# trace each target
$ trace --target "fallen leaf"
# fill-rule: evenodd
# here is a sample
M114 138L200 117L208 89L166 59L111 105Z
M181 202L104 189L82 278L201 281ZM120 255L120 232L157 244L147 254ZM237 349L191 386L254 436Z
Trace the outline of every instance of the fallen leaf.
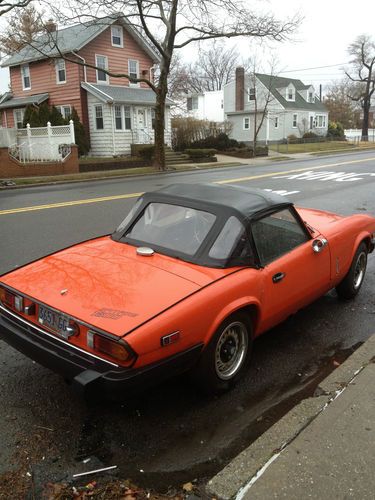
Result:
M190 482L183 484L183 490L189 492L191 492L193 489L193 484Z

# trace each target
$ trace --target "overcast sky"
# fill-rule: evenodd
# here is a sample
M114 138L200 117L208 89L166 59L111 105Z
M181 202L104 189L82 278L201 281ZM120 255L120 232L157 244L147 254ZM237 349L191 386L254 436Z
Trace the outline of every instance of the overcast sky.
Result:
M278 60L277 68L280 76L290 76L294 78L299 78L306 83L313 83L316 88L321 84L328 85L332 80L339 79L342 74L340 68L348 60L347 47L359 34L366 33L375 35L375 0L363 0L359 3L340 0L289 0L285 2L278 0L265 0L254 2L254 0L246 0L249 8L255 4L258 8L272 12L278 17L283 18L299 13L304 18L299 31L295 34L293 42L272 44ZM0 69L0 92L8 91L8 69ZM245 55L249 55L254 46L245 41L236 42L241 52ZM269 53L267 48L262 54ZM306 68L313 68L307 72Z

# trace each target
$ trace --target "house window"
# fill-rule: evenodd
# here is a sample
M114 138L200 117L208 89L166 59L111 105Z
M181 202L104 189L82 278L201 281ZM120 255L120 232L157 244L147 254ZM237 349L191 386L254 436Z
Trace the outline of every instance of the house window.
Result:
M293 114L293 119L292 126L293 128L297 128L297 124L298 116L297 114Z
M17 129L22 128L23 128L23 124L24 116L25 109L15 109L14 112L14 119L15 125Z
M69 105L58 105L60 106L55 106L61 114L64 119L68 119L71 115L71 106Z
M309 92L308 95L308 99L310 103L314 103L315 99L314 101L314 96L313 92Z
M119 105L116 105L115 108L115 126L116 130L122 130L123 128L122 109L123 108Z
M243 120L243 129L245 130L249 130L250 128L250 119L249 117L245 117Z
M248 88L248 101L251 101L256 99L256 89L254 88Z
M316 124L317 128L325 128L326 126L326 115L316 115L315 120L316 120Z
M152 129L155 129L155 122L156 116L156 112L154 108L152 108L151 111L151 119Z
M138 79L139 77L139 62L136 60L129 60L128 63L128 73L130 78ZM139 86L139 83L129 81L129 85L132 85Z
M274 127L277 128L278 128L279 122L278 117L275 117L274 120Z
M108 70L108 59L106 56L96 55L96 64L97 68L101 68L104 70ZM100 69L97 69L96 73L97 75L97 83L108 83L108 74Z
M59 59L55 61L56 77L56 83L58 84L62 83L66 83L66 69L65 60L63 59Z
M123 30L121 26L113 25L111 28L111 36L112 46L121 47L123 47Z
M102 105L96 105L95 108L95 117L96 129L99 130L103 130L104 128L103 112L103 108Z
M295 91L294 87L288 87L287 90L287 100L290 101L294 101L295 99Z
M22 65L21 68L22 80L23 90L31 89L30 69L28 64L24 65Z
M198 108L198 96L187 97L187 110L189 111L193 110L197 110Z
M128 106L124 106L125 127L125 129L130 130L131 130L131 108Z

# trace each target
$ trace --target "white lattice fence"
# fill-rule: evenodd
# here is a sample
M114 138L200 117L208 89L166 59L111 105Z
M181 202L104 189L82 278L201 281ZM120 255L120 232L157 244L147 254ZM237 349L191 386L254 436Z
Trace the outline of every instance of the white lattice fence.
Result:
M71 119L69 125L57 126L53 126L48 122L46 127L31 128L28 123L26 129L19 129L17 135L17 143L9 147L9 155L23 163L32 162L63 161L70 153L70 145L75 143L74 125Z

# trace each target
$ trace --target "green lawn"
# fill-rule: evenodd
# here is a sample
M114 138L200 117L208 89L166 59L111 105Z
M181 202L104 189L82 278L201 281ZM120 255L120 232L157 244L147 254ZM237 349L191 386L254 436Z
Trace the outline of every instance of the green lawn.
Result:
M325 142L318 142L297 144L270 144L269 149L285 154L301 153L305 153L319 151L327 151L334 150L351 149L355 147L355 144L342 141L329 141Z

